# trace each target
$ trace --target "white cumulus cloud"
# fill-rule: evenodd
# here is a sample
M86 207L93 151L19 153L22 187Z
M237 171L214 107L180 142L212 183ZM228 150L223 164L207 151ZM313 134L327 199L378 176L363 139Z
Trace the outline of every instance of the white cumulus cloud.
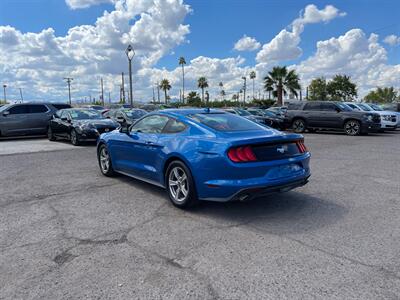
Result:
M303 31L306 24L310 24L324 22L328 22L333 19L346 14L335 7L331 5L327 5L324 9L319 10L315 5L312 4L307 6L297 19L294 20L291 25L291 29L284 29L268 43L264 44L261 50L257 53L256 60L260 63L266 63L269 61L281 61L295 59L302 55L302 50L299 46L301 40L300 36Z
M393 34L392 35L386 36L383 41L387 44L391 46L395 46L400 45L400 37Z
M105 3L113 3L116 1L112 0L66 0L66 4L72 9L78 9L87 8L91 6L100 4Z
M245 35L235 43L234 48L235 50L240 51L253 51L258 49L262 46L261 45L255 38L253 38Z

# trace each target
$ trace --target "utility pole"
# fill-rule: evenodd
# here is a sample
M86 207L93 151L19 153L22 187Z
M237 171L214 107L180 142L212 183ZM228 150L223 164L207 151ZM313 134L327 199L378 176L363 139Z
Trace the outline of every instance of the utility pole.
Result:
M7 103L6 94L6 90L7 86L5 83L3 86L4 100L5 105Z
M71 97L71 83L73 79L74 78L67 77L63 79L66 80L67 84L68 84L69 98L69 102L70 106L72 104Z
M101 96L102 100L101 98L102 102L103 107L105 103L104 99L104 95L103 82L103 78L101 78Z
M109 104L111 104L111 93L109 90L108 94L109 98Z
M244 95L243 100L243 104L245 107L246 99L246 89L247 85L246 83L247 79L244 75L242 78L244 81L243 91Z
M122 97L121 99L124 105L126 102L125 91L124 76L124 72L122 72L121 77L122 81L121 88Z
M155 90L153 85L152 89L152 93L153 97L152 98L154 104L155 102Z
M23 103L23 97L22 88L19 88L20 94L21 103Z

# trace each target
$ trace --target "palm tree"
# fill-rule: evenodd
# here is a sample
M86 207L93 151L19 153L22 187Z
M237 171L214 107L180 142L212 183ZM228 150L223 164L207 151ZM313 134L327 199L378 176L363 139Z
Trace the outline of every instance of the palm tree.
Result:
M221 88L220 95L223 96L222 94L223 90L223 82L220 82L219 84L220 90ZM221 100L222 100L222 99L221 98Z
M180 57L179 60L179 65L181 65L182 69L182 102L185 103L185 87L184 82L185 80L184 65L186 65L186 62L184 57Z
M288 71L286 66L282 67L277 66L272 69L264 79L264 87L265 91L273 91L273 95L277 97L277 105L282 107L283 103L283 95L286 95L288 91L292 93L297 97L297 91L301 89L299 82L299 78L295 70Z
M253 101L255 98L255 83L256 73L255 71L251 71L249 75L251 77L249 78L253 80Z
M163 79L160 84L160 88L164 91L165 97L165 104L167 104L167 91L171 89L171 87L170 83L168 79Z
M201 88L202 92L202 102L204 102L204 89L208 87L209 87L207 80L207 78L205 77L200 77L198 80L198 87Z

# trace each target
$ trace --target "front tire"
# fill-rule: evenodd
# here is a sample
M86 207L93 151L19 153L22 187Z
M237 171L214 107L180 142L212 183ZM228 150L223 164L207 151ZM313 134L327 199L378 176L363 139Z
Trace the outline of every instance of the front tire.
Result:
M355 136L360 135L361 131L361 125L359 121L355 120L348 120L350 121L346 121L344 125L344 130L347 135L351 136Z
M165 183L169 198L173 205L179 208L186 208L191 207L195 205L199 202L197 195L193 178L190 171L187 167L183 162L177 160L172 162L168 167L165 176Z
M302 119L295 119L292 124L292 128L294 132L299 133L304 133L306 129L306 124L304 120Z
M107 148L106 145L103 144L99 146L98 153L98 160L100 169L102 174L108 177L111 177L115 175L115 172L113 168L111 158Z
M55 141L56 139L53 132L52 131L51 127L49 125L47 132L47 136L49 141Z
M78 146L80 144L79 137L75 129L72 129L70 133L70 138L71 142L74 146Z

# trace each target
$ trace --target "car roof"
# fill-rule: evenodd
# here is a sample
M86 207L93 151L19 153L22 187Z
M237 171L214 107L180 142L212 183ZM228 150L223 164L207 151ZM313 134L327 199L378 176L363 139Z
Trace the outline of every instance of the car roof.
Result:
M165 109L160 111L154 112L153 113L163 114L167 114L175 116L185 116L203 113L201 114L210 113L226 113L225 111L218 109L200 108L196 109L190 108L192 109Z

